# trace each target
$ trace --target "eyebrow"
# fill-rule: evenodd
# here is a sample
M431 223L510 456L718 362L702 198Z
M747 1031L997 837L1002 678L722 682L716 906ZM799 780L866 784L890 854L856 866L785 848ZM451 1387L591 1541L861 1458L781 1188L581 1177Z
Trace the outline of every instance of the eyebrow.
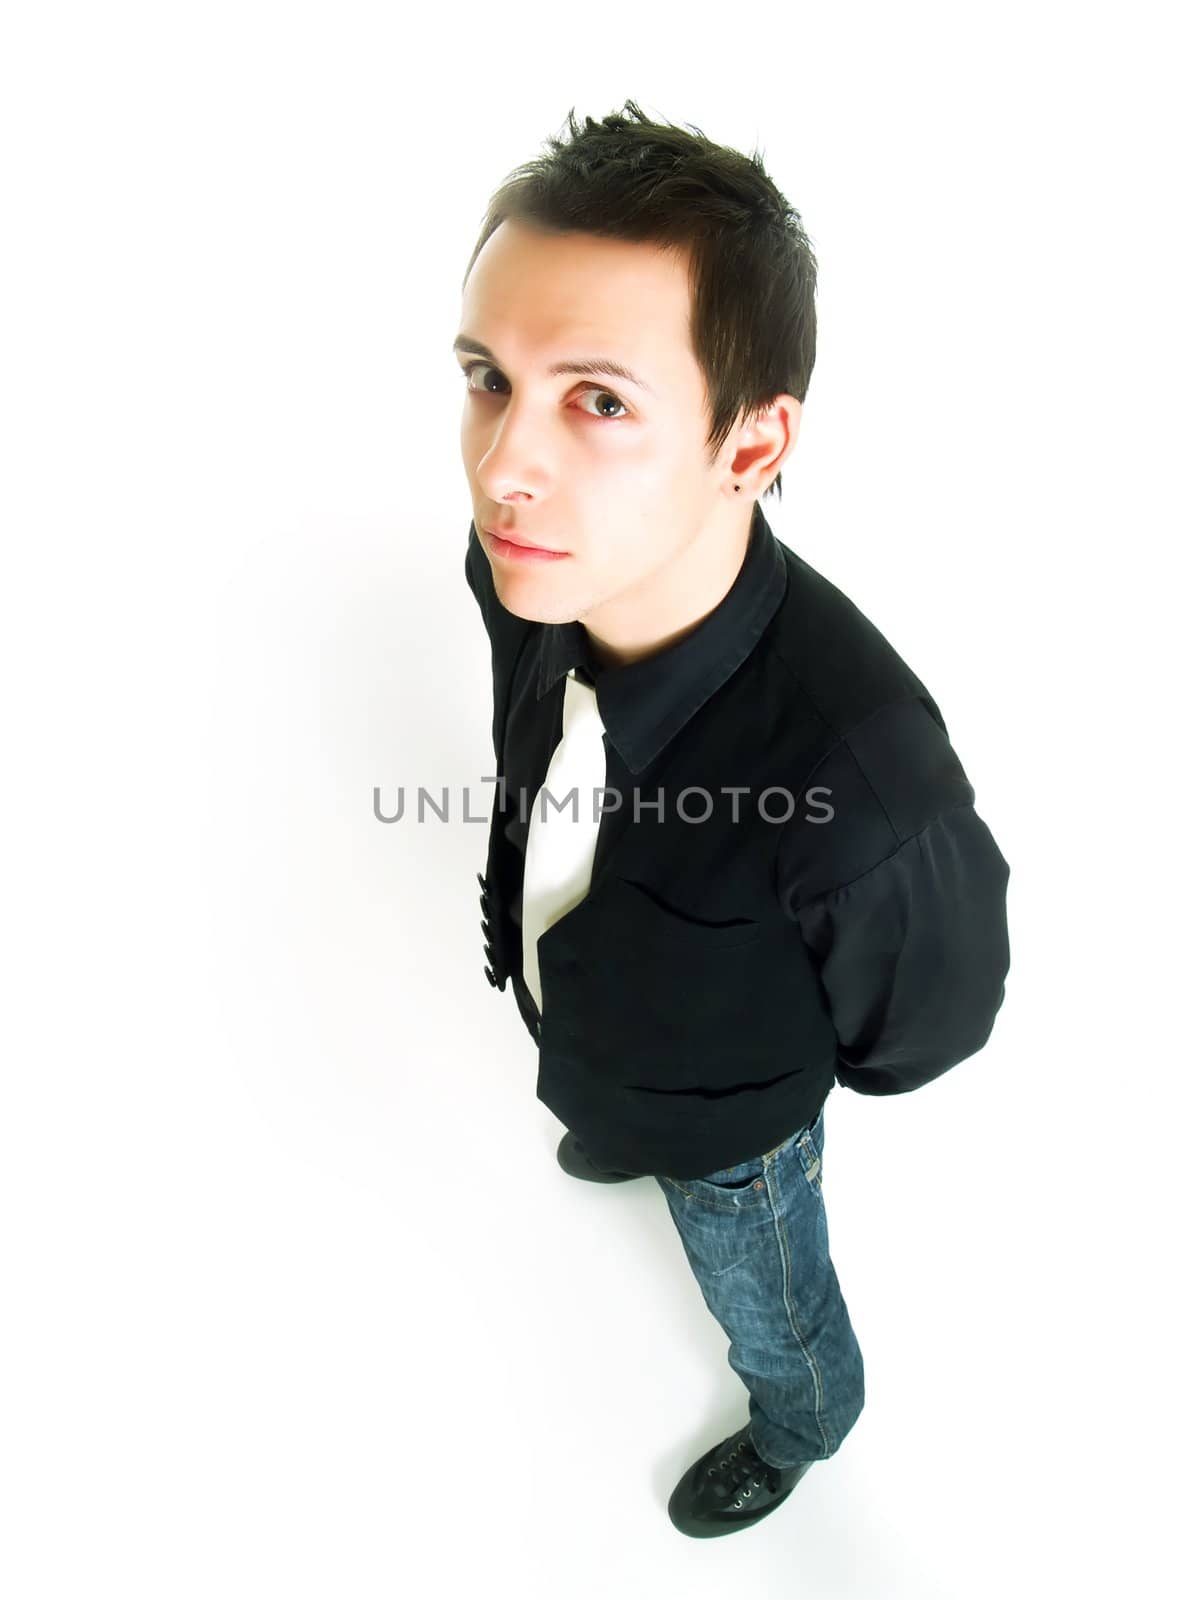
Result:
M554 377L568 374L606 376L613 377L641 388L651 394L655 393L652 387L625 365L610 358L600 356L571 358L554 363L546 369L547 376ZM453 351L478 355L502 370L501 363L487 345L465 334L458 334L453 343Z

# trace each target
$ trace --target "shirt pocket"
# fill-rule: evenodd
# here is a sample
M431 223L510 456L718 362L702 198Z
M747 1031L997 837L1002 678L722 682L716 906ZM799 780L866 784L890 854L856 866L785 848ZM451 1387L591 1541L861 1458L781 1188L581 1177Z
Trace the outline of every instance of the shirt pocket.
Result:
M736 947L751 943L763 936L765 925L755 919L742 918L713 922L702 920L668 905L657 891L628 879L615 878L610 886L613 913L628 925L640 942L694 947L698 950Z

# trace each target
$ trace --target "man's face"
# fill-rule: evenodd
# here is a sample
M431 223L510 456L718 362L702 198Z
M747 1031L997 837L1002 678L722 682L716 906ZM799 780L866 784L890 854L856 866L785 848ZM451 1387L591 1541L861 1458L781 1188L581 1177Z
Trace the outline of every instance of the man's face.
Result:
M731 510L717 488L724 461L709 468L705 459L708 414L704 378L691 350L689 289L683 257L655 246L575 233L556 237L505 221L482 248L464 288L460 333L489 347L490 357L460 350L456 358L468 376L460 439L476 523L502 605L520 618L545 622L587 621L598 633L651 607L671 563ZM648 387L609 374L548 373L552 364L595 357L621 362ZM528 541L562 553L557 559L515 559L484 532L489 527L511 531Z

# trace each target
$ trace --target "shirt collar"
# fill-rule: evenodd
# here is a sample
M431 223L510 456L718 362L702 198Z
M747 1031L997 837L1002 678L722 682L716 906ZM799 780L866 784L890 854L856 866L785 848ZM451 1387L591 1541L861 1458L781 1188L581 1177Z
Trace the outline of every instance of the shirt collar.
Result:
M583 623L542 624L538 646L537 691L539 701L573 668L585 682L593 683L604 728L631 773L640 773L746 659L777 609L787 585L784 555L756 500L746 554L736 580L718 606L682 639L649 657L625 665L597 668Z

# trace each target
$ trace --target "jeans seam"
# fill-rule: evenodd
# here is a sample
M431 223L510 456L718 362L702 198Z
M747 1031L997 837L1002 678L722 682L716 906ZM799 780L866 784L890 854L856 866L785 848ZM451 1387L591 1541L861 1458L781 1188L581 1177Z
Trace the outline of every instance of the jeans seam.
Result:
M768 1189L783 1277L783 1301L790 1327L804 1355L813 1379L815 1395L815 1417L824 1446L826 1457L830 1454L830 1445L823 1418L823 1385L819 1365L799 1326L796 1310L791 1293L790 1254L782 1208L777 1204L773 1186L769 1181Z

